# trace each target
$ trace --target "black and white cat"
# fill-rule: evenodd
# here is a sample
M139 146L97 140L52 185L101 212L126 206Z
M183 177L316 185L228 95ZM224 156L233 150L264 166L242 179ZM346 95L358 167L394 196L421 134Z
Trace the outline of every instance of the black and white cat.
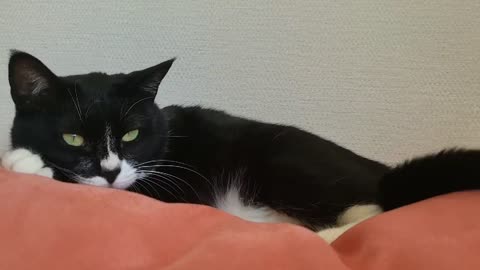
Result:
M394 208L444 193L480 187L480 151L451 151L419 159L395 169L360 156L331 142L295 127L265 123L232 116L219 111L194 107L171 106L160 109L154 102L158 87L173 63L173 59L147 69L126 74L107 75L103 73L58 77L36 58L24 52L13 52L9 64L9 80L16 113L11 132L11 150L3 156L2 166L14 171L41 175L68 182L130 190L167 202L183 202L210 205L247 220L259 222L288 222L298 224L319 232L321 236L330 242L353 225L369 217Z

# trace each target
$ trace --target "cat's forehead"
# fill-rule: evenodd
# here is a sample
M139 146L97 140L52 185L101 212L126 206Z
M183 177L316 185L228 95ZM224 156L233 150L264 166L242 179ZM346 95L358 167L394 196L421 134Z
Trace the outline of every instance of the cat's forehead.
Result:
M71 90L77 91L87 97L100 96L104 94L114 90L122 85L126 82L126 75L122 74L117 74L111 75L104 73L100 73L96 72L94 73L85 74L79 75L74 75L62 77L63 81L68 84L69 88L74 88Z
M81 122L71 122L72 117L76 118L81 116L83 123L91 127L95 127L96 130L107 125L114 125L133 112L131 108L137 97L121 95L120 90L125 87L126 79L126 75L122 74L109 75L104 73L90 73L83 75L74 75L61 78L64 82L69 95L66 95L65 105L62 110L61 114L64 119L63 124L69 126L78 126ZM136 110L142 106L135 106Z

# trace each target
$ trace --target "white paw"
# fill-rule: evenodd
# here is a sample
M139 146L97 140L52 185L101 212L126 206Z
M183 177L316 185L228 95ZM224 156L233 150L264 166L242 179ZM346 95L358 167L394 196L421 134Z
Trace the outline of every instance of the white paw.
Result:
M382 210L380 206L375 204L368 204L366 205L355 205L349 208L342 213L337 219L337 224L341 226L356 222L358 222L382 213Z
M326 242L330 244L343 234L346 230L342 228L338 227L334 228L328 228L317 232L318 237L319 236L326 241Z
M317 235L324 239L324 240L330 244L347 231L362 221L363 220L359 220L359 221L354 222L341 226L323 229L317 232Z
M337 220L337 226L323 229L317 232L317 235L324 239L326 242L331 243L334 241L344 233L356 225L369 218L382 213L380 206L373 204L368 205L356 205L349 208L340 215Z
M2 158L1 163L2 167L8 170L21 173L34 174L43 176L51 178L53 177L53 170L45 165L43 161L39 155L33 153L26 149L21 148L12 150L5 153Z

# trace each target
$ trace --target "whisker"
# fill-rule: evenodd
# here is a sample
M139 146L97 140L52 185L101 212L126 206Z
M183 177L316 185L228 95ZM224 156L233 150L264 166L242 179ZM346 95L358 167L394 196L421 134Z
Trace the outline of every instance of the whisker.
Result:
M185 184L192 189L195 193L195 190L192 185L191 185L185 180L179 177L165 172L157 171L151 171L151 173L158 174L163 176L167 179L168 179L174 183L175 183L175 181L171 179L172 178L180 181ZM177 183L176 185L178 186ZM172 177L170 178L168 177Z
M120 120L121 120L126 117L130 110L136 105L141 102L145 100L152 99L154 99L154 97L145 97L147 98L143 98L137 101L130 106Z
M180 198L179 198L173 193L168 189L160 184L160 182L152 181L153 180L149 179L149 176L147 176L138 180L144 181L148 181L148 180L152 182L150 183L153 183L164 190L165 191L167 192L175 198L175 199L180 201ZM186 201L184 198L183 201Z
M128 188L133 190L133 192L138 193L139 193L136 187L135 188L135 183L137 182L135 182Z
M164 180L169 181L164 183L166 184L173 189L176 189L172 186L170 186L170 183L174 185L178 190L184 194L185 194L184 190L176 183L172 180L167 178L163 175L158 172L154 171L139 171L147 176L157 176L161 178L157 180Z
M171 177L180 181L189 187L195 194L200 201L200 197L194 187L185 180L179 177L168 173L157 171L145 171L151 173L152 173L163 176L174 183L178 187L174 180L170 179L167 178L170 177ZM186 193L182 190L182 191L184 194Z
M195 170L185 167L181 166L165 164L161 164L163 165L158 165L140 166L135 168L139 168L152 167L167 167L183 169L191 172L199 176L212 186L212 185L209 179L208 179L203 175Z
M144 162L136 164L132 167L137 168L139 166L151 163L160 162L169 162L178 164L187 166L191 168L193 168L193 166L189 165L189 164L177 161L165 159L158 159L156 160L151 160Z
M149 193L150 197L154 198L153 194L151 193L149 189L142 184L140 180L139 182L140 179L139 179L135 182L139 184L137 185L141 185L139 186L144 189ZM143 194L142 192L139 193ZM153 188L152 185L151 187Z
M82 114L82 112L78 97L77 90L77 80L75 80L74 83L74 88L77 104L79 112L79 116L81 117L81 120L82 122L83 120L81 116Z
M69 88L67 88L67 90L71 98L76 110L79 117L79 119L82 123L83 125L83 120L79 109L71 92Z
M151 185L149 180L147 179L143 179L145 180L144 183L152 188L152 190L156 193L157 197L151 196L154 198L160 199L161 197L161 196L156 189L156 188Z
M91 109L95 104L96 102L94 99L87 108L86 111L84 115L84 119L88 119L88 116Z
M49 161L45 161L46 164L47 162L47 164L52 166L60 170L64 173L67 173L70 174L66 176L74 176L80 179L82 178L82 177L71 170L64 168L54 163Z

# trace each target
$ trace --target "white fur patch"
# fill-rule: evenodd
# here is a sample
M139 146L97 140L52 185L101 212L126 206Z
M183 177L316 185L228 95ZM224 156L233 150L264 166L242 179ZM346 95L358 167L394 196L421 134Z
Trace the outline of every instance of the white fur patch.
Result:
M136 169L125 160L121 160L120 172L116 178L112 185L113 188L120 189L125 189L132 185L137 179L141 177L142 176L138 174Z
M258 206L245 204L244 200L241 197L240 192L240 188L234 185L230 185L224 193L220 194L217 192L214 205L217 208L226 212L230 214L241 218L245 220L254 222L271 223L285 223L300 224L299 221L286 215L276 211L269 207L263 206ZM236 179L232 182L240 183L241 179Z
M337 227L325 228L318 231L317 234L319 236L329 243L331 243L351 228L363 221L369 218L379 214L383 212L379 205L371 204L367 205L355 205L347 209L337 217Z
M102 177L98 176L90 177L86 177L76 176L75 179L78 183L95 186L102 187L110 187L110 185L106 179Z
M112 184L108 183L108 181L103 177L99 176L89 177L85 177L77 176L75 180L79 183L84 184L102 187L109 187L119 189L126 189L134 183L138 179L142 176L136 172L138 171L124 159L119 163L121 164L120 168L120 172Z
M121 162L117 154L113 153L109 149L107 158L100 161L100 166L101 164L102 169L111 171L116 169L120 167L121 163Z
M53 169L46 167L43 161L39 155L35 154L28 150L23 148L19 148L5 153L2 158L2 167L8 170L21 173L34 174L43 176L51 178L53 177Z
M107 152L108 154L106 159L101 160L100 164L102 168L102 169L111 171L116 169L120 167L121 163L121 162L117 154L112 151L111 148L112 139L110 138L112 137L111 130L109 126L107 126L106 129L105 136L105 140L107 148Z
M380 206L379 206L375 204L370 204L366 205L355 205L351 207L346 210L340 215L338 216L337 220L337 224L341 226L353 223L353 222L362 221L366 219L379 214L383 212Z
M31 87L33 88L32 93L34 95L38 95L40 92L48 87L48 83L46 79L36 72L33 72L33 71L26 74L25 74L27 78L31 83Z
M319 236L326 241L326 242L331 243L334 241L344 233L357 224L358 223L352 223L343 226L330 228L324 229L317 232L318 237Z

